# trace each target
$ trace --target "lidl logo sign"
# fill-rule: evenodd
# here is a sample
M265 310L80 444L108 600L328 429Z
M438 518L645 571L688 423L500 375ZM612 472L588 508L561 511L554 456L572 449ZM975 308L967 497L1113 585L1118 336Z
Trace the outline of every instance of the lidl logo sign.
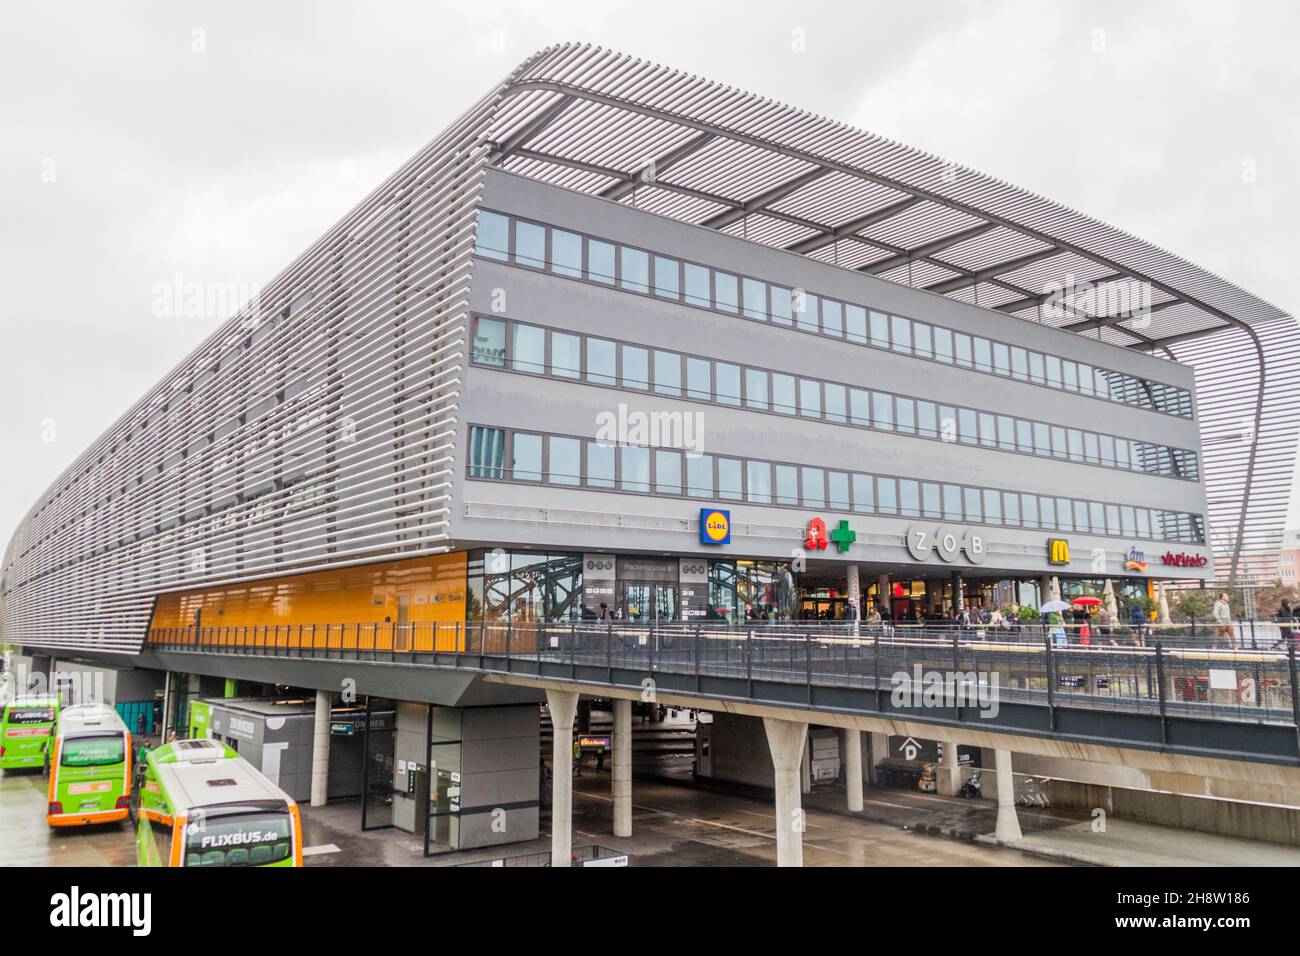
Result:
M1048 539L1048 560L1050 565L1068 565L1070 562L1070 556L1068 543L1068 539L1054 539Z
M709 545L722 545L730 543L730 511L714 509L700 509L700 542Z

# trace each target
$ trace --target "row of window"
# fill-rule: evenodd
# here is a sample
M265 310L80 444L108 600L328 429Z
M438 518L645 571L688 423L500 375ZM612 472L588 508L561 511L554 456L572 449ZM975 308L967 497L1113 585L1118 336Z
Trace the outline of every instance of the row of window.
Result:
M900 316L705 266L631 246L485 210L479 214L475 253L483 257L752 320L760 321L956 366L1189 418L1193 416L1192 396L1188 390Z
M782 414L1077 462L1195 480L1200 476L1196 452L978 410L725 362L500 319L476 317L471 359L478 364L521 372Z
M1199 544L1205 543L1201 516L1132 506L824 468L642 446L605 444L595 440L474 425L470 426L467 477L746 503L919 518Z

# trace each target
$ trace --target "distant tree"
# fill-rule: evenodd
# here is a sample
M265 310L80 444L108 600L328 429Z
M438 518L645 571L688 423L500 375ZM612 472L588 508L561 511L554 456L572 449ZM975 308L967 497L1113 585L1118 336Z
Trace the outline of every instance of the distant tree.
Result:
M1186 591L1171 608L1171 616L1175 618L1188 621L1193 620L1205 620L1209 618L1215 598L1211 597L1207 591L1202 590Z
M1283 599L1289 600L1294 608L1300 597L1294 587L1275 585L1256 589L1255 596L1256 616L1260 619L1272 619L1277 612Z

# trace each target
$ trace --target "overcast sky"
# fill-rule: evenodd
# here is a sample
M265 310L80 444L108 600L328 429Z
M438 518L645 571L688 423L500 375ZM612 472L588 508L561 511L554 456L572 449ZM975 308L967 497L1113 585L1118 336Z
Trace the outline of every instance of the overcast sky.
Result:
M0 15L0 458L0 548L35 497L96 437L219 323L217 318L157 318L154 286L182 279L259 288L520 60L552 42L586 40L725 82L912 144L1041 193L1159 244L1296 314L1300 208L1300 73L1293 42L1300 29L1300 3L1220 2L762 2L416 3L211 0L7 4Z

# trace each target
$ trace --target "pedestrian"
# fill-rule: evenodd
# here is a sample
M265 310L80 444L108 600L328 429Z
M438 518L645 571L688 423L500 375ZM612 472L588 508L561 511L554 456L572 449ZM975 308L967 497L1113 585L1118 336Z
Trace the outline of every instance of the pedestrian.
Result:
M1129 612L1133 633L1135 643L1142 643L1142 638L1145 634L1147 621L1146 613L1138 602L1134 601L1130 606Z
M1219 596L1212 608L1212 616L1216 626L1216 643L1221 645L1226 638L1229 647L1235 650L1237 645L1235 630L1232 624L1230 602L1228 592L1222 592Z
M582 749L580 741L576 737L573 743L572 752L574 764L574 775L581 777L582 755Z
M1289 599L1284 598L1273 618L1279 625L1279 638L1275 646L1285 649L1288 643L1294 642L1296 629L1290 625L1295 621L1295 613Z
M597 751L596 758L596 770L599 774L604 772L604 768L606 753L606 749L603 743Z
M136 733L137 737L144 737L146 726L146 718L144 712L140 711L137 715L136 722Z

